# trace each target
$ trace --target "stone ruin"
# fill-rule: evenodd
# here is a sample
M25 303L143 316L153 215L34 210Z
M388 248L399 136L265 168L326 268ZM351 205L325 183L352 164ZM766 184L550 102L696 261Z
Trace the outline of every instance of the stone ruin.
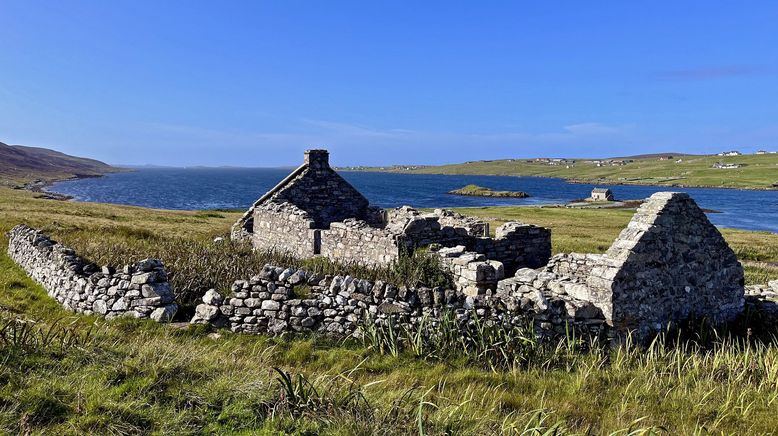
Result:
M670 324L694 317L707 319L715 324L731 321L744 309L744 271L735 254L695 202L686 193L660 192L653 195L639 207L633 218L605 254L562 254L553 257L546 267L538 269L520 269L514 277L498 282L498 295L523 295L541 301L554 297L564 298L572 306L588 312L600 311L610 326L620 331L634 331L641 335L661 329Z
M475 295L495 288L499 280L523 267L539 267L546 264L551 254L550 231L544 228L515 222L507 223L497 229L495 238L489 237L489 224L440 208L428 214L407 206L386 210L370 206L368 200L329 166L327 150L307 150L303 164L257 201L232 228L231 237L237 240L250 240L256 249L283 252L302 258L321 256L343 263L355 263L372 266L386 266L396 261L404 253L410 253L422 247L443 248L439 251L443 266L454 274L458 290Z
M569 328L595 335L622 337L630 331L640 340L672 324L696 317L718 324L732 320L748 309L778 324L778 281L744 288L744 271L734 252L687 193L656 192L641 205L626 228L604 254L565 253L550 257L550 232L545 228L513 222L499 227L490 239L488 223L443 210L426 213L407 207L386 210L370 207L366 199L329 167L326 150L310 150L304 164L254 204L233 229L232 238L250 240L257 249L283 250L300 257L324 256L340 261L384 266L396 260L402 252L430 246L456 281L453 288L410 288L340 276L319 276L290 268L267 266L259 275L234 283L230 296L208 291L191 322L226 326L236 332L280 334L284 332L313 331L341 335L355 333L364 322L394 322L407 325L453 313L458 322L468 323L476 316L489 322L519 325L531 322L541 338L566 334ZM18 225L9 234L8 254L65 307L75 311L109 317L126 316L171 321L177 308L162 262L148 259L117 270L110 267L97 268L34 229Z

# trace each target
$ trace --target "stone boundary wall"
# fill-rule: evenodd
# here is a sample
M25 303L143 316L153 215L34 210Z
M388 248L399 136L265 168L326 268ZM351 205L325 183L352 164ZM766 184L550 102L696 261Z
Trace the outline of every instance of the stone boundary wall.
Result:
M99 268L86 262L71 249L54 241L39 231L24 225L18 225L9 232L8 255L19 265L54 298L66 308L79 313L100 315L110 319L119 316L130 316L136 318L150 318L159 322L170 321L178 309L163 265L159 260L147 259L117 271L110 267Z
M453 314L459 322L469 322L476 316L483 321L525 325L533 323L537 335L542 338L556 337L574 328L596 336L610 331L600 312L575 306L576 301L547 294L525 293L521 290L500 296L488 294L469 296L453 290L397 287L383 283L338 276L324 277L298 270L267 265L258 276L234 282L231 296L224 296L213 290L208 291L196 311L192 324L203 323L228 328L234 332L258 334L282 334L286 332L316 332L340 336L352 334L366 323L383 323L391 319L401 326L418 323L425 317L429 322L439 319L447 312Z

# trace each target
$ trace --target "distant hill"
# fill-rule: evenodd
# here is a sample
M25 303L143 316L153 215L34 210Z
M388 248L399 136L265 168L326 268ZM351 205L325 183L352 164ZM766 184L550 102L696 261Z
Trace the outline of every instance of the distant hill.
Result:
M761 189L778 189L778 154L747 155L735 156L696 155L678 153L653 153L620 158L598 159L559 159L555 158L486 160L436 166L407 165L378 168L350 168L351 170L396 172L429 174L535 176L560 178L575 182L594 184L635 184L668 186L682 188L692 186Z
M49 149L16 145L10 145L0 142L0 185L17 185L39 181L44 182L79 177L93 177L122 170L97 160L72 156Z

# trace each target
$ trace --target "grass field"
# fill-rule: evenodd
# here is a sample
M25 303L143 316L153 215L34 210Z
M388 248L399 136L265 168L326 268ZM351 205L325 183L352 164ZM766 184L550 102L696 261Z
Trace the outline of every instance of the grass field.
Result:
M711 156L687 156L679 155L669 160L660 160L656 157L635 159L634 162L621 166L599 166L586 162L592 159L576 159L576 163L568 168L564 165L553 166L545 163L530 163L523 159L467 162L469 163L424 167L408 171L397 169L391 171L438 174L470 174L553 177L592 183L621 183L672 186L696 186L738 188L771 189L778 180L778 154L766 154L729 157ZM741 165L736 169L717 169L711 168L716 162ZM679 158L682 162L676 163Z
M650 348L588 349L574 339L544 348L527 338L518 359L510 368L492 369L479 354L418 355L411 349L383 353L374 344L357 340L335 341L321 337L269 338L237 335L200 328L177 328L136 320L110 321L70 313L59 307L6 256L4 239L0 256L0 434L213 434L217 433L378 434L682 434L697 433L750 434L772 432L778 425L778 342L741 339L685 341L681 345L657 344ZM36 200L31 193L0 189L0 231L22 222L44 228L62 241L72 240L88 251L107 244L128 255L173 239L206 243L226 233L239 212L178 212L109 205ZM551 227L555 251L604 251L632 215L630 211L535 208L480 208L461 210L494 221L517 219ZM768 262L778 262L778 234L724 230L725 236L747 266L750 281L778 275Z

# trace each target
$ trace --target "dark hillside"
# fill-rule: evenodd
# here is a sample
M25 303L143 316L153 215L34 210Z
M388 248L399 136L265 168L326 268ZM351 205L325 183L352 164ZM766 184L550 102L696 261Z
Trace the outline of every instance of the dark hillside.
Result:
M120 169L96 160L71 156L66 154L49 149L16 145L8 145L0 142L0 185L15 185L37 181L50 181L78 177L99 176L108 173L120 171Z

